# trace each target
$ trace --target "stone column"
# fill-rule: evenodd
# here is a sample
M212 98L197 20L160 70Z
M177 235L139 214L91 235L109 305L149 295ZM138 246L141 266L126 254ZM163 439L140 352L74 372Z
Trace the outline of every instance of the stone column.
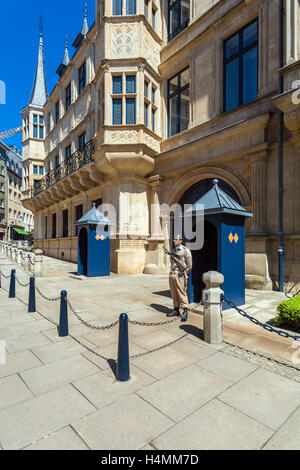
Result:
M224 280L224 275L214 271L210 271L203 274L202 279L207 288L203 290L204 321L204 341L213 344L217 344L221 343L223 338L222 329L222 305L221 296L224 294L220 287Z
M104 102L105 106L104 117L104 125L111 125L112 123L112 116L111 95L111 84L112 82L110 72L110 68L108 64L104 64L106 65L103 65L104 75Z
M139 124L145 124L144 121L144 66L143 62L138 64L137 85L137 102L136 111L137 115L136 116L136 123Z
M267 232L267 163L268 153L265 151L250 156L251 170L251 191L253 214L252 225L251 232L263 234Z
M151 239L155 239L162 238L161 232L160 221L160 206L158 194L158 188L161 181L160 176L156 176L149 178L151 190L151 209L150 207L151 226L150 230L151 235Z
M286 12L285 16L286 26L285 30L286 36L286 59L285 57L286 64L296 61L298 58L298 23L297 19L299 14L299 8L297 0L286 0L285 4L285 12Z

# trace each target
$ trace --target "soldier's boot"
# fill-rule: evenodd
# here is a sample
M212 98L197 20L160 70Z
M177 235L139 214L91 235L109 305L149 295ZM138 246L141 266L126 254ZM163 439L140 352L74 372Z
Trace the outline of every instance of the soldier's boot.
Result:
M184 308L183 313L181 320L181 322L186 322L188 317L188 312L187 308Z
M175 307L173 311L167 314L167 317L180 316L180 312L178 307Z

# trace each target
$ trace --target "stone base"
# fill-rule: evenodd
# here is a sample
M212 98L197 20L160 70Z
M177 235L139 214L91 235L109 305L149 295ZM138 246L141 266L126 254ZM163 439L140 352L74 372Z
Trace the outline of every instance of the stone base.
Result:
M247 289L260 290L272 290L272 283L270 279L263 276L257 275L246 274L245 279L245 286Z

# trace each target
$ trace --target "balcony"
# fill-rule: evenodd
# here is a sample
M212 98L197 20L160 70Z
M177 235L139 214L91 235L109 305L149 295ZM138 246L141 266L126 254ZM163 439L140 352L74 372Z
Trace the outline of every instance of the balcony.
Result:
M64 161L56 168L49 173L43 178L33 187L31 189L31 199L37 196L62 180L87 164L94 161L95 147L95 141L92 139L81 148L71 155L68 159Z

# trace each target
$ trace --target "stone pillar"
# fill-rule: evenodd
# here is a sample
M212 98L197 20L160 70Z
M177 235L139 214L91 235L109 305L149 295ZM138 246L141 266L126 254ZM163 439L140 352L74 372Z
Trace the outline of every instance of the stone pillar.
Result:
M35 262L34 269L35 267L34 273L35 271L35 277L42 277L42 257L43 251L38 249L39 250L35 250Z
M111 82L112 82L110 73L110 69L108 64L104 64L106 65L103 65L104 75L104 97L105 95L104 101L105 105L104 120L104 125L112 125L111 96Z
M207 288L203 290L204 321L204 341L213 344L217 344L221 343L223 338L222 329L222 307L221 296L223 292L220 287L224 280L224 275L214 271L210 271L203 274L202 279Z
M144 121L144 66L143 62L138 64L137 85L137 100L136 113L137 111L136 119L136 123L139 124L145 124ZM150 89L149 94L151 91Z
M156 176L149 178L151 190L151 209L150 207L151 226L150 231L151 235L151 239L155 239L162 238L161 232L160 221L160 206L158 192L158 188L161 181L160 176Z
M292 62L296 61L298 58L298 23L297 19L299 14L299 8L297 0L286 0L285 11L285 16L286 26L285 30L286 38L286 46L285 50L286 54L285 60L287 65Z
M263 234L267 232L267 187L266 183L267 179L267 163L268 153L265 151L250 156L251 170L251 186L252 208L253 216L252 223L251 232Z

